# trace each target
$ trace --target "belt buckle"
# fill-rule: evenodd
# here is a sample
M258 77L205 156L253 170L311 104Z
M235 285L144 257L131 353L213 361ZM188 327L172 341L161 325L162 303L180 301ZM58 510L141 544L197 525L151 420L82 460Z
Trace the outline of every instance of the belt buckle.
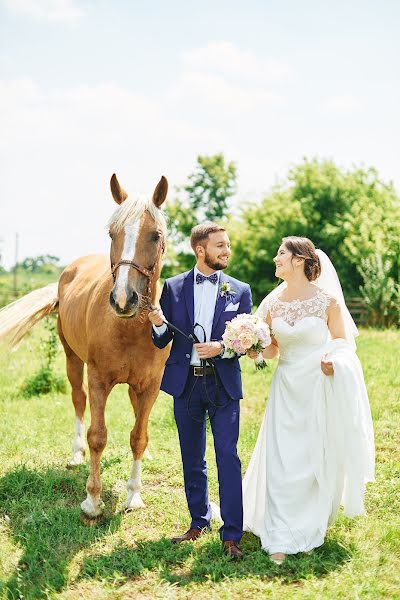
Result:
M193 375L197 377L199 376L203 376L203 367L199 366L194 366L193 371Z

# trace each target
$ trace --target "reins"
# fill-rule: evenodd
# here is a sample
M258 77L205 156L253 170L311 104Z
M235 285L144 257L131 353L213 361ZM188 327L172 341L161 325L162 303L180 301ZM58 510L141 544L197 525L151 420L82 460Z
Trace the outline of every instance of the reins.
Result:
M148 281L147 284L146 294L143 296L147 302L147 306L142 306L140 310L142 314L139 317L139 321L143 322L144 314L145 311L155 310L156 308L151 302L151 296L152 288L156 267L162 254L165 252L165 241L163 236L157 253L156 259L152 267L148 269L130 260L121 260L116 263L111 263L111 272L114 283L116 279L116 272L120 266L125 265L135 269L146 277ZM219 403L219 383L218 376L213 359L201 360L201 365L204 370L202 381L204 392L209 405L214 407L214 414L217 409L226 405ZM192 344L200 342L194 331L195 327L200 325L196 323L191 334L187 335L182 330L166 320L165 323L170 330L181 335L190 341ZM210 397L207 387L206 369L208 364L212 368L215 384L215 403ZM187 408L189 414L194 421L203 422L191 414L190 406L192 397L198 378L196 378L193 386L189 394ZM202 327L204 334L205 339L205 333Z
M211 416L209 409L208 412L209 417L214 416L217 409L225 406L230 402L220 403L219 398L220 385L218 373L215 367L215 361L211 358L207 359L200 359L201 365L203 369L202 383L205 396L208 404L214 408L214 412ZM195 332L195 327L199 327L202 329L205 342L206 335L203 327L199 324L195 323L192 333L188 335L170 322L164 319L164 322L171 331L182 336L192 343L201 343ZM207 388L207 379L206 370L207 366L211 367L215 385L215 402L211 398ZM196 422L203 422L202 420L195 417L191 412L191 404L193 393L199 379L197 376L190 391L187 401L187 409L190 417ZM156 307L152 305L152 309L156 309Z

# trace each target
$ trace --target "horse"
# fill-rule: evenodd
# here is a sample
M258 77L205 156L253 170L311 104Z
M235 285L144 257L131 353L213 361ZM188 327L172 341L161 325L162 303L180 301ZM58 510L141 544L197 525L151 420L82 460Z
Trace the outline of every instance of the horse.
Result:
M103 255L92 255L79 258L66 267L57 283L34 291L4 308L0 312L0 337L8 337L10 344L15 346L35 323L51 312L58 312L57 329L65 352L67 376L72 388L72 400L75 411L75 434L69 467L77 466L85 461L84 418L87 396L83 381L84 365L87 365L90 418L87 439L90 452L90 468L86 486L87 496L80 506L85 519L95 520L103 513L104 505L101 496L100 460L107 441L107 429L105 423L105 409L108 396L116 384L128 384L129 395L135 416L135 423L130 435L133 463L127 485L128 493L124 507L127 511L145 506L141 497L142 458L148 443L148 418L159 392L162 376L169 349L161 350L154 346L151 339L151 324L146 315L159 300L159 280L166 243L166 221L161 209L168 191L168 181L162 176L150 200L140 196L130 199L113 173L110 183L112 195L118 206L107 225L111 239L110 259Z

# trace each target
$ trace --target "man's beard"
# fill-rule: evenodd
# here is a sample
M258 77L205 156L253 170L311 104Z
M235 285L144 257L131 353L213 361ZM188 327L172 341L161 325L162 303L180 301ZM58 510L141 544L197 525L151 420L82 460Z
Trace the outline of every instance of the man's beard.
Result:
M227 264L223 264L219 262L217 261L219 260L212 260L206 250L204 261L206 265L210 268L214 270L223 270L227 268Z

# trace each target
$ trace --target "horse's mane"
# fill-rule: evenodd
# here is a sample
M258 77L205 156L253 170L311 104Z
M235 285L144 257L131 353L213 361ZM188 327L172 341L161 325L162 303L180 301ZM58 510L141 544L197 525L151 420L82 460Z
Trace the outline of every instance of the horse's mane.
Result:
M134 222L140 219L143 213L147 210L155 221L155 222L159 224L165 234L166 232L166 218L162 211L156 207L152 200L143 195L139 194L130 198L128 197L116 210L111 217L107 225L108 229L112 228L116 232L120 231L126 224Z

